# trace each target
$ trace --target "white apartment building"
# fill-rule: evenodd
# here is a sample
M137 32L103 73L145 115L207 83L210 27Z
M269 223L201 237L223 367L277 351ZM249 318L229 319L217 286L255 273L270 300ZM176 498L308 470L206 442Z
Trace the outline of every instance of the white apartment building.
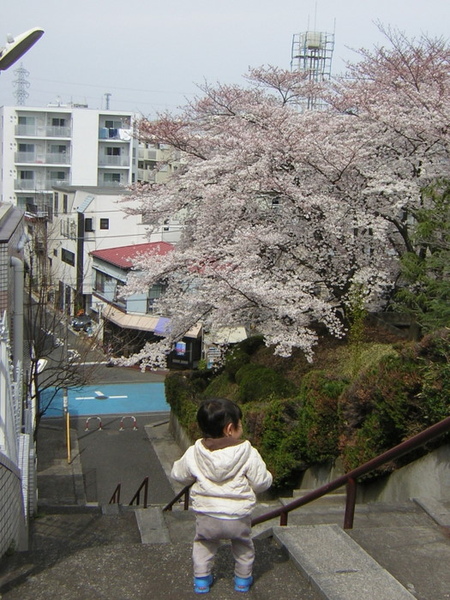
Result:
M14 204L26 211L35 214L47 213L52 204L53 187L57 185L112 187L128 186L136 180L136 154L137 142L133 136L133 113L95 110L86 107L58 105L39 108L20 106L5 106L0 108L0 201Z

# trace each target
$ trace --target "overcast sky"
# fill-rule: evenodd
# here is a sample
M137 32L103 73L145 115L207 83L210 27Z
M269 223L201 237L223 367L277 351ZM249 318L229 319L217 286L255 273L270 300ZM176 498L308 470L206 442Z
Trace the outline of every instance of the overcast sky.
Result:
M29 73L27 106L45 106L58 100L65 103L86 103L92 108L106 108L106 92L111 94L109 102L112 110L134 111L150 117L165 110L174 111L199 93L195 85L205 82L240 83L249 66L273 65L290 69L292 36L308 29L336 34L332 71L335 75L343 71L345 60L355 60L357 55L350 49L369 48L384 41L375 22L400 29L410 37L427 36L450 38L450 2L443 0L231 0L226 1L208 0L0 0L1 12L0 46L4 46L7 33L16 35L34 27L42 27L46 33L23 58L0 76L0 105L16 105L15 70L22 65Z

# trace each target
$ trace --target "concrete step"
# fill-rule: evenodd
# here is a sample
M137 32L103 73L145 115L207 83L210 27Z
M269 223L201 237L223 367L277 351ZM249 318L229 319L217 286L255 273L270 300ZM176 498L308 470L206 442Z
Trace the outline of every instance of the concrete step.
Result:
M386 570L336 525L316 525L299 527L273 527L273 536L287 551L291 559L307 579L327 600L359 600L366 598L381 600L416 600L414 596Z
M0 588L1 600L47 600L57 598L61 600L122 600L126 599L141 600L194 600L197 596L192 589L192 540L188 543L157 543L145 544L135 543L99 544L67 552L62 551L45 566L32 562L38 558L30 556L26 568L21 577ZM304 600L324 600L287 558L283 549L269 539L255 541L257 558L254 571L255 582L246 597L250 600L290 600L295 597ZM225 544L219 549L214 569L215 581L211 596L215 600L229 600L237 595L233 588L233 562L229 546ZM100 516L102 520L109 517Z
M346 532L363 549L368 553L384 568L388 571L407 589L417 598L421 600L442 600L450 597L450 541L441 528L427 525L413 527L397 525L388 527L364 528L356 528Z

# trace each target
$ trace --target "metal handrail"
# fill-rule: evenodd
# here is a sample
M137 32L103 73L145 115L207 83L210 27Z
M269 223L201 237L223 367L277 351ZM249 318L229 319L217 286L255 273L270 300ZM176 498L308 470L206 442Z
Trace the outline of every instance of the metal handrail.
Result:
M353 525L356 499L356 482L359 477L367 474L391 460L399 458L410 452L419 448L438 437L450 431L450 416L376 457L332 481L279 508L275 509L257 517L252 520L252 526L279 517L281 526L287 526L288 513L295 509L305 505L345 485L347 486L345 515L344 516L344 529L352 529Z
M186 486L162 509L163 512L167 511L171 511L173 506L184 496L184 507L183 505L184 510L189 510L189 493L191 486L192 488L193 483Z
M136 504L139 505L140 503L140 494L143 488L144 488L144 508L147 508L148 502L148 489L149 477L147 476L143 481L140 486L131 500L128 506L132 506L136 500Z
M116 487L109 501L109 504L120 504L121 482Z

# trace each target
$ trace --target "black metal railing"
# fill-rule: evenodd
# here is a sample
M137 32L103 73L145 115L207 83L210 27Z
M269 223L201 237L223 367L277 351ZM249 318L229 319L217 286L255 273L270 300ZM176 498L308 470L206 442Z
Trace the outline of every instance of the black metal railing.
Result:
M136 503L136 505L140 506L140 501L142 490L144 495L143 498L143 507L147 509L148 503L149 476L147 476L143 481L129 503L129 507ZM109 501L109 504L120 504L121 487L121 483L119 483L113 493Z
M180 499L184 497L183 506L184 510L189 510L189 495L190 489L193 484L189 484L182 489L162 510L165 511L171 511L173 507Z

